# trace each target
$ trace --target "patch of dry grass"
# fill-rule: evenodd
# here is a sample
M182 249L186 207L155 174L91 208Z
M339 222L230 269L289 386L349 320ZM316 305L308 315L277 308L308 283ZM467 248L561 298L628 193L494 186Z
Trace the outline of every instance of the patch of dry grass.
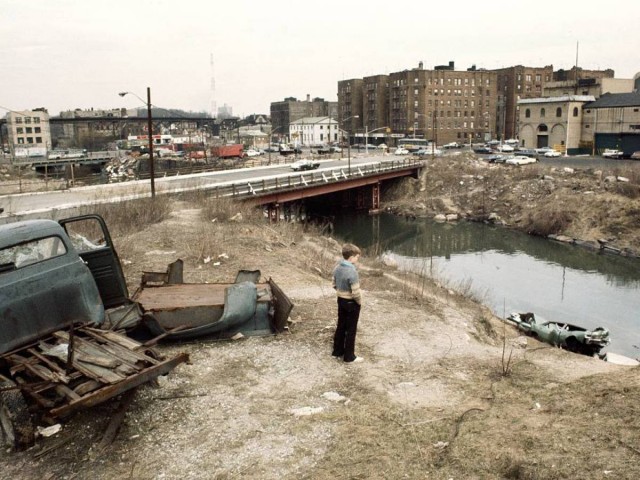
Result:
M142 229L149 225L156 224L161 222L169 217L172 207L172 201L167 195L158 195L154 198L144 198L115 203L104 203L85 207L81 209L80 214L89 214L94 213L103 217L107 225L112 236L122 236Z
M571 224L573 216L568 210L550 208L527 212L523 219L522 226L528 233L545 237L551 234L559 234L566 231Z

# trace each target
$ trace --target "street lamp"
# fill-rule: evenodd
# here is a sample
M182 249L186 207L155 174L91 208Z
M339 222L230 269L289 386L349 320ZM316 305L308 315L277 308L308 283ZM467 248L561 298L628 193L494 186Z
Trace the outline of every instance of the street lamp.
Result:
M147 105L147 120L148 126L149 148L150 181L151 189L151 197L155 198L154 162L153 147L152 122L152 113L151 106L152 108L151 100L150 87L147 87L147 101L145 102L141 97L136 94L132 92L120 92L119 96L123 97L128 94L134 95L136 97L141 101Z
M368 130L368 125L365 125L365 153L368 154L368 134L378 131L383 130L385 130L389 128L388 126L382 127L369 131Z
M286 125L281 125L271 130L268 134L268 164L271 165L271 156L272 144L271 142L272 138L272 134L281 128L282 128Z
M350 175L350 162L351 158L350 153L350 134L348 130L347 131L348 152L348 175ZM354 119L360 118L359 115L353 115L349 117L346 117L348 118L342 120L343 125L347 120Z

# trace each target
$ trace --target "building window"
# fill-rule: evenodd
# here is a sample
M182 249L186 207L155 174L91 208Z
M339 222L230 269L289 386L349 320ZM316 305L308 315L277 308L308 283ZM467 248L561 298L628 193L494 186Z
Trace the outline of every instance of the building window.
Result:
M33 130L32 127L26 127L25 130L27 134L33 133L32 130Z
M24 119L24 123L27 124L31 124L31 117L25 117Z
M526 82L531 82L532 80L532 76L531 74L527 74L526 77Z
M33 137L27 137L27 143L31 144L35 143L33 141Z
M33 117L33 123L35 124L39 124L40 122L40 117Z
M16 127L16 134L22 134L24 133L23 128L24 127Z
M20 144L24 144L24 139L23 137L19 137L18 139L17 137L17 143Z
M36 142L37 144L41 144L43 143L42 141L42 137L36 137Z
M525 116L526 118L530 118L531 112L530 113L530 109L527 108L525 111Z
M15 119L15 123L18 124L22 124L23 122L23 121L22 117L16 117Z
M545 117L545 115L546 113L544 108L543 107L540 111L540 117Z
M558 107L556 110L556 117L560 118L561 116L562 118L562 111L561 107Z
M536 74L535 77L536 82L540 82L541 80L541 76L540 74Z
M577 107L574 107L573 112L573 117L578 117L579 112Z

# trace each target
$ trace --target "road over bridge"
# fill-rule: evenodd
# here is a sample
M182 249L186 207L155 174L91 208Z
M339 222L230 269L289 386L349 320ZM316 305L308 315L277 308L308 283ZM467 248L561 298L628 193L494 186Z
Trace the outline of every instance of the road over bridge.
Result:
M293 172L288 164L212 172L155 179L156 194L161 195L203 190L217 197L229 197L249 201L257 205L266 205L274 218L278 218L282 206L290 202L301 201L306 198L342 191L359 192L351 196L356 208L376 209L379 204L380 185L383 181L403 176L416 176L423 163L420 159L409 157L377 157L351 159L350 163L345 159L323 161L318 169L301 172ZM0 224L20 219L41 217L58 218L71 214L80 206L111 203L150 196L150 185L148 179L128 182L74 188L58 191L8 195L0 197L0 206L5 210L0 216Z

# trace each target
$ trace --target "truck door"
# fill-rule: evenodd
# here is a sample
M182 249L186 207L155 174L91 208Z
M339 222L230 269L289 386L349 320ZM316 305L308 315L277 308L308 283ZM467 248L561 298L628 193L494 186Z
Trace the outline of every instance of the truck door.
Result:
M88 266L94 278L104 305L105 309L120 306L129 302L129 296L120 261L103 218L98 215L86 215L64 219L59 221L71 240L78 253Z

